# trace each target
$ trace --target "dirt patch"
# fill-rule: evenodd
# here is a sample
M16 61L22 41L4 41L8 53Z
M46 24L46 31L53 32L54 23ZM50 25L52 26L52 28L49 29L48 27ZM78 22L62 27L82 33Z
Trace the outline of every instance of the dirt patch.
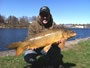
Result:
M6 51L0 52L0 56L4 56L15 55L16 54L16 50L8 50L10 51Z
M73 47L73 45L77 44L82 41L85 41L90 40L90 37L86 37L88 38L78 39L70 41L67 41L65 44L65 48L61 49L63 50L66 50ZM16 50L8 50L10 51L6 51L0 52L0 56L4 56L15 55L16 54Z
M90 40L90 37L86 37L88 38L78 39L70 41L67 41L65 44L65 48L61 49L63 50L66 50L73 47L73 45L77 44L82 41L85 41Z

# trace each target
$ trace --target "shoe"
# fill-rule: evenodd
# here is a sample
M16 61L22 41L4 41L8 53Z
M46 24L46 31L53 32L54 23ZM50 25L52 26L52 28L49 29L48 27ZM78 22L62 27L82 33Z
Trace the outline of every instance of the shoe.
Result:
M64 66L63 65L59 65L59 68L64 68Z
M23 68L31 68L31 65L28 65Z

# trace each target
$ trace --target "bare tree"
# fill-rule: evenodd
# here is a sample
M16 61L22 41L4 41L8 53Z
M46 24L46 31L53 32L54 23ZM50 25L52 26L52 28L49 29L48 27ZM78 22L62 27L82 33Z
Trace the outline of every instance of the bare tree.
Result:
M5 17L1 15L0 16L0 23L5 23Z
M26 16L22 16L24 17L21 17L19 22L22 23L29 23L29 18Z
M32 21L36 20L37 17L36 16L32 16Z
M9 16L6 21L8 22L6 23L15 24L19 23L18 18L17 18L14 16Z

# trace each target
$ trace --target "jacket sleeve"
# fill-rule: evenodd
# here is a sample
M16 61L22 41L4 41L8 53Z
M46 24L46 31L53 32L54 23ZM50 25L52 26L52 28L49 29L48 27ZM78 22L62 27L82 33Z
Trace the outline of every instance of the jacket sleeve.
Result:
M31 23L28 29L28 36L31 36L35 34L35 26L32 24Z
M36 29L35 31L35 25L33 23L29 25L28 31L28 35L24 41L28 40L31 36L32 38L32 34L33 36L36 32L35 33Z

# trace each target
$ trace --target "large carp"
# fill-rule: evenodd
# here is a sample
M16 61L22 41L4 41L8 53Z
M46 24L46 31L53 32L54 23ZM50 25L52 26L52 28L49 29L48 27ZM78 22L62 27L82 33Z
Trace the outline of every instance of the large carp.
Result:
M61 29L49 29L51 30L47 30L47 31L36 34L29 38L27 41L21 42L11 43L13 44L8 45L8 49L17 49L16 54L16 56L18 56L26 49L31 49L35 48L46 47L43 49L48 49L50 46L51 45L54 43L56 43L61 40L61 43L59 44L60 48L64 48L64 44L67 39L68 41L68 39L76 36L76 32L72 31L73 30Z

